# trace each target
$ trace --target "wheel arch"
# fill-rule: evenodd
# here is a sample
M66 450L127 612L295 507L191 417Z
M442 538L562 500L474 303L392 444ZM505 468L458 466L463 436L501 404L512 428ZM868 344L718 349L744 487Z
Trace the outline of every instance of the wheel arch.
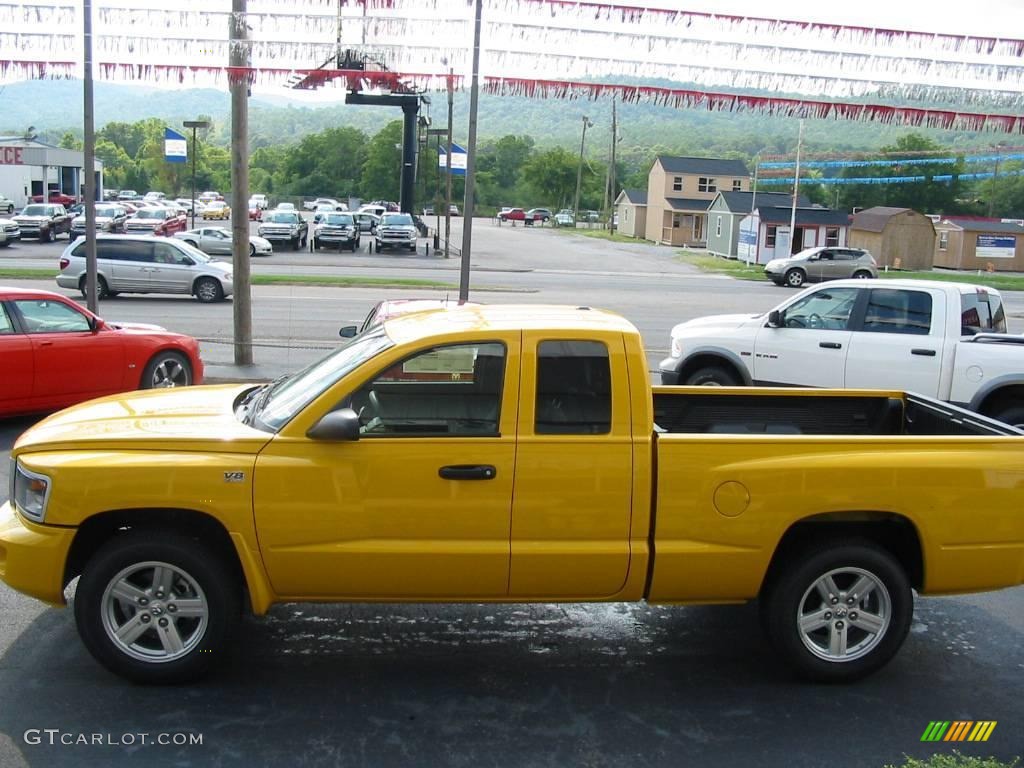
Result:
M708 366L717 366L725 368L731 372L746 386L751 386L753 382L749 370L738 354L726 348L707 346L694 349L682 359L676 369L681 382L698 369Z
M114 537L142 529L152 530L156 534L170 532L202 541L212 547L227 563L243 591L243 596L251 606L249 578L259 578L248 568L243 568L242 558L233 538L220 521L205 513L185 508L133 508L107 511L91 516L78 527L66 559L63 581L65 587L84 570L86 564L98 550Z
M1015 400L1024 406L1024 379L1018 374L1008 374L994 378L988 382L975 393L967 407L971 410L984 415L990 415L1001 407Z
M765 593L786 563L790 563L797 553L828 541L859 539L871 541L894 557L904 569L912 587L920 591L924 587L925 569L923 547L919 531L911 519L895 513L871 511L851 511L823 513L804 518L793 523L780 538L770 561L761 585L761 594Z

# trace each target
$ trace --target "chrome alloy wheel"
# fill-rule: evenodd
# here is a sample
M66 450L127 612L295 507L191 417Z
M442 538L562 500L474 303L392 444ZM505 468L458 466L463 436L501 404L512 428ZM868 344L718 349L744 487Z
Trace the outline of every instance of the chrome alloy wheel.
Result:
M208 626L209 612L207 598L195 579L182 569L160 561L148 561L133 564L114 575L104 591L101 603L101 618L103 627L112 643L124 654L144 662L161 663L173 661L189 654L202 640Z
M167 357L160 360L153 370L150 384L150 388L166 388L186 386L190 383L188 371L176 357Z
M892 604L889 593L881 580L870 572L860 568L846 567L831 570L824 574L805 591L798 607L796 619L803 644L813 655L830 662L849 662L867 655L880 643L887 633L892 617Z

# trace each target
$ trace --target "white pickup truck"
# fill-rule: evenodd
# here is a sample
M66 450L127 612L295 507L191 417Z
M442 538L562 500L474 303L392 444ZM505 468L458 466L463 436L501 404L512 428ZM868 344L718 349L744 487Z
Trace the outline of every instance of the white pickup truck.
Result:
M902 389L942 399L1017 426L1024 425L1024 336L1008 334L1001 295L995 290L967 284L914 280L851 279L830 282L807 289L764 314L707 316L682 323L671 329L671 355L660 363L662 384L791 386Z

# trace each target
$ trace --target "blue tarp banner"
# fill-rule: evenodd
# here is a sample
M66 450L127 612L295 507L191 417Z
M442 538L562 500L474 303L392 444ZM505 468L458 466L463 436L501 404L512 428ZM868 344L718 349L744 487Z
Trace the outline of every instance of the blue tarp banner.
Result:
M165 128L165 161L175 163L185 163L187 160L187 142L186 137L169 128Z
M452 146L452 152L451 175L466 175L467 152L465 148L453 143ZM439 169L447 169L446 147L443 146L439 148L439 160L438 165Z

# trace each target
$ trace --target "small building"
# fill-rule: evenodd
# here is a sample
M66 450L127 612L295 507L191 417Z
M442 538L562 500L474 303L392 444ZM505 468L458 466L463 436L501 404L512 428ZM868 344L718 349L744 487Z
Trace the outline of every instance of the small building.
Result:
M774 258L785 257L807 248L819 246L846 246L849 226L849 214L817 206L797 207L795 218L795 237L790 237L792 210L791 206L781 207L758 204L755 212L741 219L737 258L763 265Z
M743 161L713 158L658 156L649 172L647 193L646 240L676 246L705 246L707 239L707 212L710 204L720 191L749 191L749 172Z
M942 220L935 225L936 237L933 266L954 269L1018 272L1024 270L1024 226L1011 222L959 219L951 218Z
M647 198L647 189L623 189L615 200L615 210L618 217L617 231L624 235L639 238L644 237L646 230Z
M848 241L850 246L869 250L881 267L912 270L928 270L932 269L935 250L935 229L930 218L909 208L877 206L860 211L853 216L850 228Z
M9 198L18 206L26 205L34 195L43 195L53 192L60 192L80 199L84 178L84 152L60 148L26 137L0 137L0 192ZM94 170L97 190L102 190L102 161L95 159Z
M792 206L792 195L784 193L752 192L741 192L719 192L708 208L707 250L713 254L730 258L737 258L740 230L739 223L751 213L753 205L761 204L768 206L781 207ZM798 207L811 207L810 200L801 195L798 199Z

